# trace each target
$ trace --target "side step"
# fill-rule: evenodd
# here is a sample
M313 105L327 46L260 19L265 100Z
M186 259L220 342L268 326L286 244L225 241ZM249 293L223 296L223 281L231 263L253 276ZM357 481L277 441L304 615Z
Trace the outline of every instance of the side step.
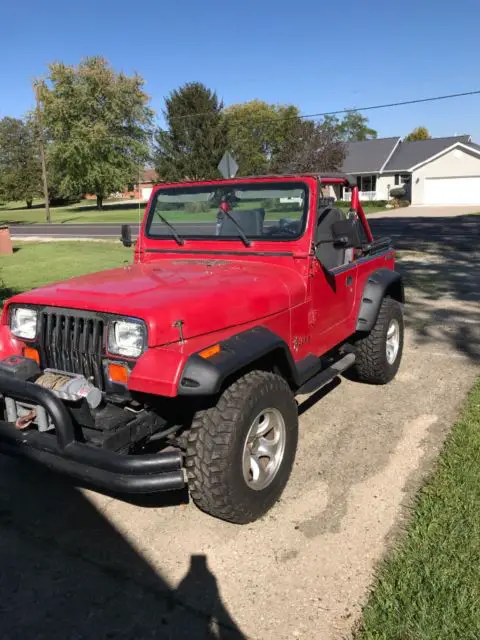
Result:
M308 394L315 392L327 384L332 380L354 364L355 360L355 353L347 353L347 354L327 368L321 371L305 382L296 392L297 395Z

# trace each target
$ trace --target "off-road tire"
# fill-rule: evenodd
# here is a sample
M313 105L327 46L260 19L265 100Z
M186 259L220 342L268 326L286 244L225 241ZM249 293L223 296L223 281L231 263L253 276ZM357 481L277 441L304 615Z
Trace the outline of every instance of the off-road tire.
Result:
M400 365L403 350L404 332L404 326L402 306L399 302L386 296L382 302L374 327L367 335L356 342L356 359L354 367L357 377L360 381L379 385L386 384L394 378ZM390 364L387 359L386 350L387 331L393 318L397 320L400 331L399 347L395 360Z
M196 414L187 438L186 466L191 496L200 509L220 519L239 524L251 522L263 516L278 500L289 478L295 457L298 437L298 412L293 393L285 380L278 375L263 371L254 371L248 373L236 381L223 392L215 406ZM284 454L276 475L268 486L261 490L252 490L244 479L242 468L243 450L250 426L261 411L268 408L274 408L280 412L284 420L286 433Z

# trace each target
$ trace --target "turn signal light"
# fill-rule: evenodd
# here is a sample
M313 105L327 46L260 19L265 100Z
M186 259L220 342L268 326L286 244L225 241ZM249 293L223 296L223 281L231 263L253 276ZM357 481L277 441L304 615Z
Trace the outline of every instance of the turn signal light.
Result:
M219 344L218 344L211 346L199 352L199 356L205 359L208 359L219 353L221 350L221 348Z
M34 360L39 366L40 364L40 357L39 353L35 348L29 347L24 347L23 350L23 356L30 359Z
M117 363L109 362L108 365L108 374L111 381L125 385L127 384L129 375L129 371L126 365L121 364Z

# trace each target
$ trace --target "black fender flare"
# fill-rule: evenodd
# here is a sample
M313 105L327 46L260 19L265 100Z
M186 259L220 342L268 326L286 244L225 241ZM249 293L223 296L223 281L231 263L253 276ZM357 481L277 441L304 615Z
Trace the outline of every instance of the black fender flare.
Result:
M237 334L219 343L221 348L219 352L208 359L196 354L191 355L186 362L178 386L178 396L195 396L212 395L218 393L227 379L236 373L246 369L252 364L271 354L275 354L281 367L283 376L291 380L294 385L298 384L298 371L287 343L279 336L265 327L258 326Z
M362 296L359 310L357 318L356 330L366 332L371 330L375 324L383 298L388 295L404 304L404 289L402 276L396 271L384 267L373 272L366 281Z

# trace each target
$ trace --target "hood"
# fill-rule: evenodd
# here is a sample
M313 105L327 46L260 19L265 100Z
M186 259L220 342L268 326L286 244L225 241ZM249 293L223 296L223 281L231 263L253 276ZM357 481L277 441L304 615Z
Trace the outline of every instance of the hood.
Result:
M292 268L263 262L188 260L160 260L147 264L136 264L67 280L40 288L15 297L15 303L27 303L104 312L140 318L146 322L149 330L149 346L156 346L178 340L178 330L172 326L178 320L182 320L184 337L189 338L258 320L287 309L304 301L306 294L304 279Z

